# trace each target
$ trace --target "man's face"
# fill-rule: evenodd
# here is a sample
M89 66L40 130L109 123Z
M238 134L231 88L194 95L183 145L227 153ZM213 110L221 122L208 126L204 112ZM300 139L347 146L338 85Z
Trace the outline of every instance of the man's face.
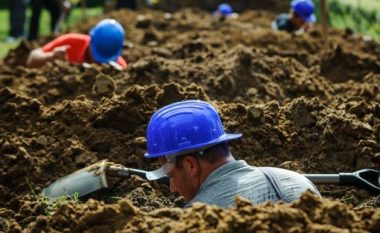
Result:
M181 160L181 166L175 166L174 168L168 175L170 179L170 188L171 192L177 192L187 200L193 199L197 192L199 187L197 176L196 172L194 172L194 169L199 169L194 167L194 164L190 164L194 161L187 161L187 159L193 160L196 159L191 156L187 156ZM166 158L162 157L159 160L161 166L167 162ZM186 157L191 157L187 158Z
M292 10L290 11L291 17L291 21L296 30L297 30L305 26L307 23L299 16Z
M299 29L305 24L305 21L300 17L296 15L295 16L293 19L293 23L296 28Z

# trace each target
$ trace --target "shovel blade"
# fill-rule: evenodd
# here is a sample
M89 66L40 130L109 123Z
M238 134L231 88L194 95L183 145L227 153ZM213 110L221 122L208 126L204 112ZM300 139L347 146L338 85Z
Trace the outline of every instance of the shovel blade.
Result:
M52 200L54 200L66 196L72 197L76 192L79 198L80 197L95 191L103 188L108 187L105 171L104 172L106 160L104 160L97 163L91 165L68 175L61 178L51 184L47 187L42 190L42 195Z

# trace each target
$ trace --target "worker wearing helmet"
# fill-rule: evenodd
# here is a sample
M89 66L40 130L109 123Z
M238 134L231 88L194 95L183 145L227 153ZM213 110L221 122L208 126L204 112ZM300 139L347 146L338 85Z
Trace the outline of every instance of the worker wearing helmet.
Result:
M222 16L227 17L233 14L233 9L230 5L226 3L223 3L219 5L217 9L213 14L216 15L218 14Z
M290 33L297 32L302 32L308 30L309 27L316 22L316 17L314 13L315 8L314 4L312 0L293 0L291 3L291 9L289 14L286 13L278 15L276 19L272 23L272 28L275 30L284 30Z
M223 4L218 5L218 7L212 14L213 17L218 20L221 21L225 20L227 18L237 18L237 13L234 13L232 6L226 3L221 3Z
M99 64L108 63L115 65L119 68L126 68L128 63L120 56L122 52L124 39L125 35L123 27L116 21L112 19L104 19L92 28L89 35L74 33L69 33L58 37L41 48L38 48L32 51L29 56L27 62L27 67L40 67L47 63L47 62L57 60L55 59L66 60L75 64L87 62L90 63L94 62Z
M196 202L200 202L217 205L221 207L229 207L234 205L235 196L239 195L250 200L256 204L268 201L280 201L291 202L299 197L302 193L308 189L320 196L315 186L306 178L300 174L286 169L249 166L244 160L235 160L226 142L240 138L242 134L231 134L225 133L221 120L215 108L207 102L196 100L189 100L171 104L158 110L152 117L147 128L147 148L146 159L158 158L162 167L152 172L150 179L159 179L167 175L170 179L170 188L172 192L177 192L185 198L188 202L185 207L189 207Z

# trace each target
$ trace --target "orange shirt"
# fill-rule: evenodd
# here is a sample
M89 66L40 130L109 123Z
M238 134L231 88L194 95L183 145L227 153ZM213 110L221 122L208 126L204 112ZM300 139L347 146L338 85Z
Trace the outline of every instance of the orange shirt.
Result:
M54 48L67 45L70 47L67 50L68 60L73 63L81 63L88 62L86 59L86 53L88 48L90 44L90 36L82 34L74 33L69 33L60 36L43 46L42 49L45 52L51 52ZM122 68L126 68L127 64L125 60L119 55L117 62Z

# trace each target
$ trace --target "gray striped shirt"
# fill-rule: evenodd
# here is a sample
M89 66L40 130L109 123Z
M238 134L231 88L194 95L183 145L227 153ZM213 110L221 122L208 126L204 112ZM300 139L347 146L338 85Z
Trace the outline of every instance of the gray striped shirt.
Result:
M235 202L235 196L238 195L250 200L255 204L259 204L268 201L276 202L280 200L275 190L269 181L259 169L253 166L249 166L245 161L241 160L227 163L214 171L207 177L197 194L185 207L189 207L196 202L200 202L215 205L222 207L232 207ZM302 175L296 172L279 168L269 168L279 181L283 189L285 195L292 201L300 197L301 194L308 189L320 196L319 192L312 182Z

